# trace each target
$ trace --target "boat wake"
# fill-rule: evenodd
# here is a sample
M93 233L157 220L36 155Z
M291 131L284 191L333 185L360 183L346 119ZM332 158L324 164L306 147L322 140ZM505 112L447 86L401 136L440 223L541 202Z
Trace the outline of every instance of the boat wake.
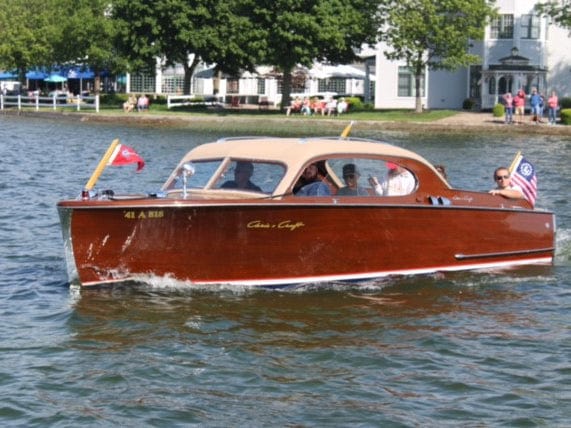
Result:
M557 229L556 242L555 265L562 265L566 266L571 264L571 230L561 229Z

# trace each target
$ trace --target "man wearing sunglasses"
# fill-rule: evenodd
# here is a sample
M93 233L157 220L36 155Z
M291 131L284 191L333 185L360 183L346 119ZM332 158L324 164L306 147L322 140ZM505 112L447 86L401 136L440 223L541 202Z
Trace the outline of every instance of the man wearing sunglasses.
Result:
M524 197L522 189L517 185L512 183L510 173L508 169L504 167L498 167L495 171L493 176L497 187L489 192L494 195L500 195L512 199L523 199Z
M338 190L337 195L342 196L369 196L370 194L368 190L360 186L359 185L358 181L360 177L360 174L355 164L351 163L343 165L342 173L346 186L342 187Z

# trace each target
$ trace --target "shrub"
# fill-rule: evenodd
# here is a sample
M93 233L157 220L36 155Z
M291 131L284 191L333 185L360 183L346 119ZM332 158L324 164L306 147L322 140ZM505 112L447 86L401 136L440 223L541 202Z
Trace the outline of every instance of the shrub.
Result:
M503 117L505 114L505 108L503 104L499 104L499 103L495 105L493 109L493 117Z
M567 98L561 98L559 101L561 110L562 109L567 109L571 108L571 98L565 97Z
M346 97L346 102L350 105L349 110L350 111L361 111L364 109L362 100L358 97L348 97L347 99Z
M571 108L565 108L567 109L562 109L560 113L561 120L561 124L567 125L571 125Z
M162 105L166 105L167 103L167 96L163 95L154 95L152 99L152 104Z
M475 104L474 100L470 99L471 98L467 98L463 101L462 108L464 110L471 110L474 108Z
M102 105L111 106L122 106L124 102L128 100L128 94L122 94L114 93L112 94L101 94L100 98L100 102Z

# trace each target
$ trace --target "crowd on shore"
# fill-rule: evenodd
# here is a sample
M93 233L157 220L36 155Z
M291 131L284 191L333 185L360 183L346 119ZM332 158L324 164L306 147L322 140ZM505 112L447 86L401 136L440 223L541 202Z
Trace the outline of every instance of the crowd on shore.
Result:
M532 92L529 96L529 101L531 113L531 121L536 124L543 123L545 118L545 109L547 106L548 116L548 125L556 125L557 121L557 116L559 109L559 101L556 92L552 91L548 99L541 93L536 88L532 88ZM520 88L514 96L509 91L504 94L501 99L505 110L505 124L523 124L525 113L525 108L528 97L523 88Z
M336 116L347 112L349 108L349 105L344 97L343 97L338 100L332 97L328 97L327 99L323 99L316 97L311 98L309 97L296 97L286 109L286 115L289 116L294 113L299 113L306 116L316 115L329 116L333 115Z

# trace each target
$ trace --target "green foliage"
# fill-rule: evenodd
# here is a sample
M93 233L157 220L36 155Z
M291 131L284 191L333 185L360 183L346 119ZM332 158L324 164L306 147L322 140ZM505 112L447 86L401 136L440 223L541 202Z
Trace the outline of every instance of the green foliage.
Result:
M503 104L499 103L493 107L493 117L499 118L497 117L503 117L505 114L505 108Z
M473 109L475 105L475 101L473 99L467 98L463 101L462 109L467 110L471 110Z
M20 77L20 81L24 82L24 74L30 69L52 63L55 56L54 42L62 37L60 25L61 17L52 12L57 6L57 0L29 0L25 1L0 0L0 69L18 70Z
M378 27L378 5L381 0L354 0L350 2L342 0L314 0L310 1L294 0L240 0L244 5L251 4L247 12L251 25L257 31L251 35L250 42L258 48L255 57L258 63L273 65L283 73L283 100L286 104L290 98L292 79L292 70L298 65L310 67L315 61L328 61L334 63L346 63L356 59L355 52L365 43L374 44Z
M162 95L158 95L154 97L153 97L151 101L152 104L155 105L167 105L167 96Z
M560 112L561 124L567 125L571 125L571 109L562 109Z
M551 17L555 22L561 26L566 28L571 29L571 6L569 1L555 2L549 2L536 4L535 9L541 14Z
M113 94L101 94L100 97L100 104L103 106L114 106L123 108L122 107L123 103L126 102L129 96L128 94L121 94L115 93Z
M560 108L562 109L566 109L571 108L571 98L567 97L563 98L562 97L559 101Z
M352 112L359 111L363 111L364 109L364 105L360 97L346 97L345 99L349 106L349 111Z

